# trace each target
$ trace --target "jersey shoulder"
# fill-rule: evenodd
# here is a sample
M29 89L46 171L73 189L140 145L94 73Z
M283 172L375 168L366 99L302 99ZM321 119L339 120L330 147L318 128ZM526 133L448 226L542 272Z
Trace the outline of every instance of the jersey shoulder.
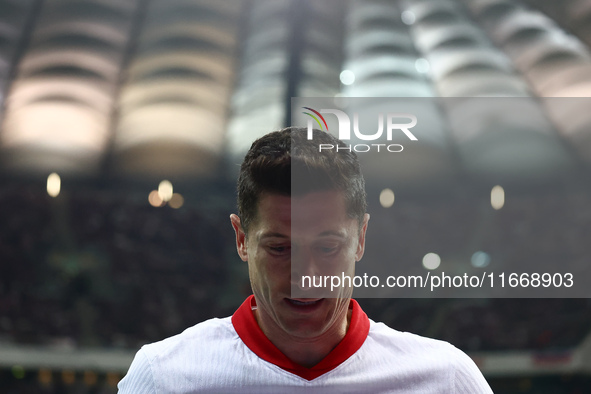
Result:
M184 355L197 354L203 354L216 349L225 342L229 340L236 340L238 337L232 325L230 316L225 318L213 318L190 327L178 334L160 341L148 344L143 346L142 350L148 359L171 360L183 359Z
M138 393L153 394L167 392L178 392L179 387L192 388L199 387L204 379L211 375L206 372L212 365L219 364L220 355L227 352L239 338L232 326L230 317L221 319L214 318L195 325L176 335L157 342L145 345L137 352L127 374L118 384L120 394L133 394Z
M480 371L472 359L464 352L447 342L393 329L382 323L376 323L370 320L370 331L365 345L371 353L379 354L382 363L392 363L396 368L403 369L405 376L412 376L424 383L431 381L435 382L456 393L493 393Z
M391 348L405 354L410 353L416 356L417 354L424 354L426 350L438 353L445 353L450 352L455 354L456 352L464 353L449 343L444 341L422 336L408 332L399 331L392 328L383 323L376 323L370 319L370 328L369 337L387 348Z

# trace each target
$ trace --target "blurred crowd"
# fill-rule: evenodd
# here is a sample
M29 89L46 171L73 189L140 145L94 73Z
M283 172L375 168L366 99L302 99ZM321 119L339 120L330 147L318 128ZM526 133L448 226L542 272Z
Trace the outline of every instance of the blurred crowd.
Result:
M77 191L51 199L43 190L16 186L0 190L0 342L71 347L100 347L136 349L143 344L173 335L202 320L230 315L250 291L246 267L236 256L233 233L227 216L234 208L206 208L187 199L187 204L179 209L151 207L146 199L112 192ZM588 261L588 241L591 237L591 209L584 194L568 193L543 196L525 196L509 200L503 209L496 211L485 204L461 201L430 202L399 202L387 211L373 213L368 238L368 254L378 243L390 245L398 262L420 260L425 251L437 251L444 261L451 256L470 260L470 254L480 249L490 254L490 263L506 267L527 258L541 270L552 270L559 261ZM483 299L360 299L371 319L384 322L395 328L446 340L467 351L573 348L591 331L591 304L588 299Z
M154 208L145 200L139 201L112 194L73 193L52 199L42 192L29 189L17 189L0 194L0 323L0 340L29 344L46 344L76 347L101 347L136 348L146 342L158 340L177 333L201 320L230 313L234 310L236 297L240 300L248 293L248 288L236 288L228 281L240 267L225 263L232 248L232 230L226 215L221 219L218 212L202 212L187 206L178 210L168 207Z
M380 250L381 256L393 255L393 264L420 265L425 253L436 252L442 258L440 270L451 272L450 261L468 271L479 265L481 271L500 273L519 272L553 273L563 272L565 268L576 270L573 277L580 282L584 271L588 275L591 252L591 206L589 193L584 191L511 195L500 210L492 209L489 199L466 197L427 204L415 201L400 201L391 209L376 209L370 221L366 258L378 258L371 253L381 245L387 245L388 250ZM432 299L402 299L364 300L369 315L396 328L446 340L467 351L506 350L545 350L574 348L591 332L591 298L520 298ZM480 259L473 258L480 251Z
M121 374L115 373L97 373L89 371L84 372L64 371L52 371L48 369L41 369L37 371L20 371L13 369L0 370L0 387L3 394L117 394L117 383L122 378Z

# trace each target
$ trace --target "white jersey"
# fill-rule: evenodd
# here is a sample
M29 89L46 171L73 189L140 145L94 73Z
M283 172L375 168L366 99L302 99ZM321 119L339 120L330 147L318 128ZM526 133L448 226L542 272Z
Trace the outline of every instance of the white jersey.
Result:
M381 323L375 323L366 316L356 301L351 301L352 314L349 329L345 337L329 355L313 368L306 368L293 363L276 348L261 331L252 312L254 299L251 295L231 318L212 319L196 325L177 335L159 342L143 346L138 352L126 376L119 384L119 394L254 393L450 393L480 394L492 392L476 365L467 355L448 343L394 330Z

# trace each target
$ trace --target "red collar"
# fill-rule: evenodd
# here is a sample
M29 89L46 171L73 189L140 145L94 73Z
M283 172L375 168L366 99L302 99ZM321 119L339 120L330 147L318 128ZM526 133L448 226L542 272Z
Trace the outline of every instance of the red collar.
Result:
M264 360L274 364L287 371L308 380L312 380L335 368L355 353L363 344L369 332L369 319L356 301L352 299L349 307L352 311L351 319L348 331L342 341L321 361L310 369L295 363L286 357L265 335L260 328L252 311L252 307L256 305L253 295L250 295L232 316L232 323L237 333L246 346L258 356Z

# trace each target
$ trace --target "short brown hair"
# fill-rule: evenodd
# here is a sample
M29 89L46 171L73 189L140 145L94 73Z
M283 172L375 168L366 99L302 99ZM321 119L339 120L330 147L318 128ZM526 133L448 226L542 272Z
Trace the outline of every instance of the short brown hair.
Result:
M358 219L360 226L367 208L365 187L365 183L356 154L346 149L336 150L336 146L347 147L344 143L328 133L314 129L312 141L307 139L307 128L290 127L279 131L272 132L256 140L247 153L241 167L237 187L237 196L238 210L243 229L246 233L250 224L256 220L259 197L264 193L287 195L303 195L314 191L335 190L344 192L348 216ZM324 149L319 153L319 144L333 144L333 149Z

